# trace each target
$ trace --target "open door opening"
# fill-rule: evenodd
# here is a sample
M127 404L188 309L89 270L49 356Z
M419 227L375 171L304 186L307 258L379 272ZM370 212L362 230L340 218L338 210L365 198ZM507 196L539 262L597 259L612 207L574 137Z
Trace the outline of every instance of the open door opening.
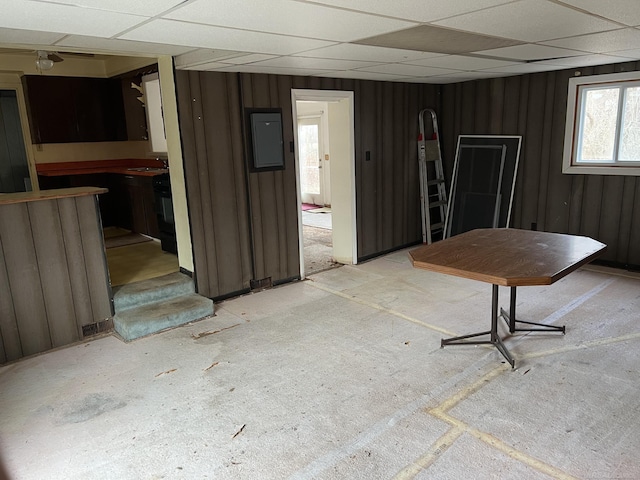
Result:
M355 172L353 92L335 91L294 90L292 96L294 131L296 142L296 163L299 223L301 278L340 264L353 264L357 263L355 208Z

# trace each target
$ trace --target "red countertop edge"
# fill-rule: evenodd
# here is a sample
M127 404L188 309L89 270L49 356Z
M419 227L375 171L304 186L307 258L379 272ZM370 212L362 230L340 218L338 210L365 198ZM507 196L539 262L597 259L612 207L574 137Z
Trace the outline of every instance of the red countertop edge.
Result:
M160 173L166 173L163 162L155 159L117 159L113 160L102 160L88 161L48 163L36 164L36 170L39 176L49 176L77 175L99 173L114 173L130 175L147 176L154 176ZM163 169L164 171L141 171L129 170L132 168L142 168L144 167L159 169Z

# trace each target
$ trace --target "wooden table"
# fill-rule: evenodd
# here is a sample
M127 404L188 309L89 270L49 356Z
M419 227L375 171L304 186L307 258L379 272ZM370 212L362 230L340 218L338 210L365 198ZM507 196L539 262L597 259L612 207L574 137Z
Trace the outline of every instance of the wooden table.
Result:
M442 340L441 346L456 344L493 344L514 368L516 363L497 333L497 320L500 315L508 323L510 334L519 331L556 331L565 332L565 327L554 326L516 320L516 288L520 286L550 285L602 254L606 250L606 245L587 237L514 229L477 229L428 245L424 245L408 253L415 267L493 284L492 297L491 330ZM498 307L498 286L511 287L509 313ZM490 340L472 340L488 334ZM529 325L525 328L516 328L517 323Z

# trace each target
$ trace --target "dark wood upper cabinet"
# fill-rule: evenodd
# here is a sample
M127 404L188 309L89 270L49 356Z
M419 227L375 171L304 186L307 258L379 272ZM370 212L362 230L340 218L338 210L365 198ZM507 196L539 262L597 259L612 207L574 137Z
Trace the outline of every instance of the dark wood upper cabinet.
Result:
M85 142L123 141L128 139L124 107L120 80L99 78L41 76L27 75L22 77L29 113L29 120L33 144Z

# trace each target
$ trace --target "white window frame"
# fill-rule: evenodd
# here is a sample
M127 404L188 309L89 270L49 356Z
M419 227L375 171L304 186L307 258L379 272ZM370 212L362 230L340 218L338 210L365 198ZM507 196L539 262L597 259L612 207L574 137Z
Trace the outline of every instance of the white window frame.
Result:
M562 172L566 174L628 175L633 176L640 176L640 162L592 162L586 162L576 163L576 158L581 132L578 131L580 115L582 91L589 88L598 87L604 88L608 86L630 86L634 83L640 82L640 71L580 77L569 78L564 147ZM616 155L618 149L616 145L615 150ZM619 119L621 114L619 111Z

